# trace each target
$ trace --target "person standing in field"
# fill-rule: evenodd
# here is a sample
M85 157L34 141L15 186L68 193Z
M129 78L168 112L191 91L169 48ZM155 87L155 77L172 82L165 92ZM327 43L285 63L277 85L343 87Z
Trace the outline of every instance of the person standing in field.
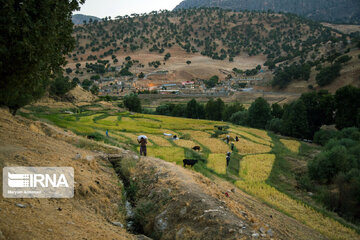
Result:
M106 131L106 137L109 137L108 132L108 128Z
M226 161L227 167L228 167L230 160L231 153L229 152L227 152L226 157Z
M142 155L146 156L147 155L147 151L146 146L147 142L146 138L142 137L140 138L142 139L138 140L138 141L140 145L140 155L144 154Z

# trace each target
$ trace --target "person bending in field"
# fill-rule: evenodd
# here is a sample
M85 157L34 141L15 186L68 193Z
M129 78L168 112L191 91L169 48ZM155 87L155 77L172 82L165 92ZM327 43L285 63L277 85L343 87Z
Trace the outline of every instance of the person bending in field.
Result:
M146 138L141 137L140 141L139 139L138 141L140 145L140 156L142 155L146 156L147 155L147 151L146 146L147 142Z
M231 153L229 152L227 152L226 157L226 163L227 167L228 167L230 160Z

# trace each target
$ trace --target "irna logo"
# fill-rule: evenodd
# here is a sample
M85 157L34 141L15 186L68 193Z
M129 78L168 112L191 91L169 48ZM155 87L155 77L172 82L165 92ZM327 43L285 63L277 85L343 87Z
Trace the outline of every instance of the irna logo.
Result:
M27 187L34 188L41 187L45 188L50 186L55 188L64 187L69 187L69 185L64 174L60 174L58 177L57 174L52 174L52 176L48 174L13 174L9 172L8 175L8 186L12 188L29 188Z
M70 167L5 167L3 170L3 196L6 198L72 198L74 195L74 169Z

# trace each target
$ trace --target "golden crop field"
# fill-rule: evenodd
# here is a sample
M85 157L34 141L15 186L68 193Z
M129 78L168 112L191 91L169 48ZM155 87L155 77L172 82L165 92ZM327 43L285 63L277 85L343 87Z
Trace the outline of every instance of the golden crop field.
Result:
M236 131L246 132L254 135L258 137L267 141L272 141L271 138L265 130L263 130L251 128L240 126L232 126L232 130L233 129Z
M265 153L270 152L272 148L269 146L264 145L256 143L250 141L245 139L239 138L239 141L234 143L235 146L238 151L238 153L242 155L251 154Z
M197 144L190 140L178 139L179 140L175 140L174 143L179 146L182 147L191 149L193 147L197 145Z
M208 160L207 167L214 170L217 173L222 174L226 174L226 155L224 154L209 154Z
M257 137L246 132L237 130L232 130L232 132L236 135L241 135L237 137L242 137L242 136L252 141L262 144L270 146L272 145L271 141Z
M148 147L147 148L147 152L148 156L150 156L162 159L167 161L170 162L182 163L182 161L185 157L184 153L184 149L179 147L164 147L152 146ZM139 146L138 148L137 147L138 151L140 150Z
M271 172L273 164L275 160L275 155L273 154L261 154L259 155L249 155L244 157L241 162L239 176L246 180L246 181L253 182L265 181L269 176Z
M172 146L172 144L166 139L162 136L157 135L153 135L147 134L149 135L146 135L150 141L151 141L155 144L159 146Z
M281 142L286 148L295 153L299 153L299 150L301 145L299 141L293 140L280 139Z

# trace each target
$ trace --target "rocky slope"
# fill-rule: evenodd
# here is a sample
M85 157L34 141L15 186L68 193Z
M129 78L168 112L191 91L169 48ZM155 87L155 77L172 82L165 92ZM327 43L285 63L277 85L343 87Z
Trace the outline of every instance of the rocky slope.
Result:
M324 21L336 23L345 23L360 24L360 3L356 0L320 0L316 1L310 0L240 0L184 0L174 9L201 7L217 7L235 10L247 10L266 11L270 10L276 12L287 12L310 18L310 19L318 21Z

